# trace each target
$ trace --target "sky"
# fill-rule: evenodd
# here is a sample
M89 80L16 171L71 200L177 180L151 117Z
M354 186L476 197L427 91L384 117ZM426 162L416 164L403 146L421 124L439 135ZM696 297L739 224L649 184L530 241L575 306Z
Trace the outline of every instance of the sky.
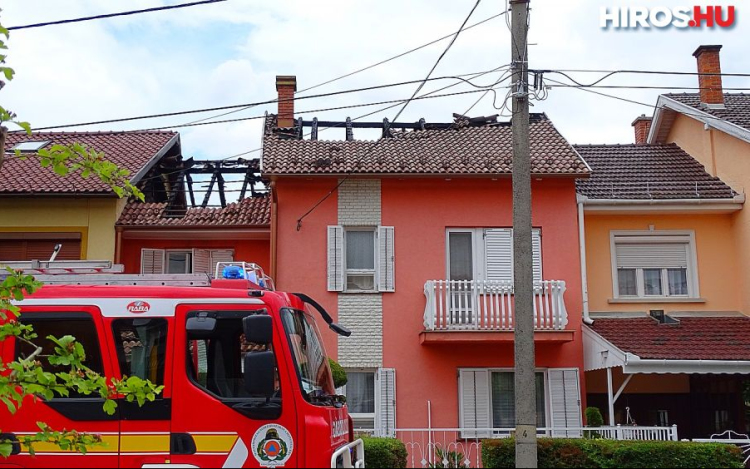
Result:
M275 75L296 75L300 90L380 61L456 31L474 5L474 0L423 0L275 1L229 0L223 3L88 22L15 31L10 34L8 64L17 70L17 78L0 92L0 103L37 127L222 106L276 99ZM621 0L531 0L529 61L531 69L632 69L696 72L693 52L700 44L723 44L722 65L724 73L750 73L747 45L750 17L744 18L745 2L725 1L643 0L642 5L672 7L697 4L737 5L737 24L732 30L603 30L599 23L600 8L632 4ZM654 112L650 106L627 103L574 88L552 88L546 100L533 102L532 112L545 112L571 143L632 143L632 122L637 116ZM433 74L433 78L489 71L510 63L510 30L503 16L463 32ZM181 3L187 0L3 0L0 20L5 27ZM184 155L204 159L219 159L260 148L262 119L180 129ZM444 41L388 63L297 96L423 79L448 44ZM450 122L454 113L464 113L482 94L467 94L412 102L398 120L411 123L423 117L429 122ZM417 87L416 83L392 88L297 101L297 112L410 97ZM608 85L697 87L696 76L617 75L603 82ZM182 124L220 114L217 112L68 129L73 130L128 130ZM661 91L650 89L603 89L599 91L653 105ZM380 107L364 107L335 111L298 114L307 119L343 120L348 116L353 118ZM501 12L507 7L504 0L483 0L469 21L470 25ZM470 116L498 114L490 93L471 109ZM249 117L277 111L275 103L231 114L223 119ZM750 78L725 78L724 86L750 88ZM446 78L427 83L422 94L456 82ZM370 116L369 121L393 120L398 107ZM475 79L479 86L496 82L501 70ZM570 73L577 81L592 82L602 73ZM321 139L343 139L343 130L335 129L320 134ZM472 90L471 85L460 84L444 92ZM502 105L506 90L499 90L497 105ZM355 138L375 138L374 134L355 133ZM546 78L565 81L564 77L546 74Z

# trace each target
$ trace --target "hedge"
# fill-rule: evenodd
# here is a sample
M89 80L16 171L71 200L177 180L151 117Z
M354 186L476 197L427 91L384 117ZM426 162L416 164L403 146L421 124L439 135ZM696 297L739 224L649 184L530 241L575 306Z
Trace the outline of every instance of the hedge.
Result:
M365 450L365 465L369 468L407 468L407 451L404 443L397 439L393 438L380 438L364 437L363 439Z
M743 456L739 448L732 445L720 444L654 441L625 441L578 439L555 439L543 438L538 440L538 468L727 468L743 468ZM484 440L482 444L482 460L484 468L515 468L515 439L509 439Z

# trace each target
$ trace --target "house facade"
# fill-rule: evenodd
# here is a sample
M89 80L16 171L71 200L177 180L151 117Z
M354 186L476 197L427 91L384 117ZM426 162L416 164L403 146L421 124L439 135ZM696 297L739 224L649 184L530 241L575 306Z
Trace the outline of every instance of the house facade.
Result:
M131 183L144 187L154 185L145 181L158 172L160 167L178 159L180 154L179 134L172 132L127 132L49 133L10 133L6 140L4 164L0 177L0 261L49 260L56 245L62 245L58 260L92 259L113 261L115 257L115 223L127 202L115 195L109 187L94 178L85 179L76 174L61 178L50 168L41 167L33 155L39 150L53 145L78 143L103 154L106 158L131 172ZM15 157L16 149L27 159Z
M294 119L293 110L286 107L267 118L261 170L273 188L271 256L275 261L275 279L279 289L305 292L326 307L337 321L352 330L351 338L326 337L328 351L348 370L349 382L344 391L357 428L391 436L399 428L462 428L468 436L483 436L488 428L513 428L513 337L511 131L509 123L497 122L495 117L468 119L458 116L454 122L438 124L323 123ZM579 427L585 401L581 315L582 308L575 179L589 176L589 168L544 115L532 116L533 213L538 426L543 427ZM346 131L346 140L318 140L316 125L335 125ZM378 127L384 136L379 142L354 139L355 130ZM276 82L281 98L292 94L295 85L290 76Z
M636 137L635 145L583 145L575 147L592 167L592 178L578 182L579 213L584 234L584 336L586 382L589 404L601 408L608 424L678 426L680 438L707 438L727 430L747 432L743 391L750 369L750 322L746 287L747 230L744 177L750 146L723 130L731 124L723 119L735 110L744 116L746 105L720 107L724 94L713 92L720 71L717 47L709 46L697 50L702 94L661 96L654 119L642 115L633 123Z

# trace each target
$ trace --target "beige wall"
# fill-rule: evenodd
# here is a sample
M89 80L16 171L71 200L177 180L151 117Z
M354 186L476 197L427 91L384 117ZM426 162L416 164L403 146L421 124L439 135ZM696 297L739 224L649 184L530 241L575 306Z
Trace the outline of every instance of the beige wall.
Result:
M587 268L590 312L614 311L619 312L645 312L651 309L663 309L667 312L680 311L741 311L741 284L738 279L739 263L736 256L733 229L734 219L733 215L593 215L587 212L585 221L586 235ZM610 236L611 231L628 230L648 231L651 225L657 230L693 230L695 234L700 296L707 301L699 303L658 303L612 304L613 288Z
M750 144L718 130L713 129L706 131L702 123L690 117L678 115L666 140L671 143L676 143L704 165L710 174L717 176L739 193L745 193L750 184ZM746 286L750 280L750 210L746 207L732 217L731 232L737 255L737 262L740 267L737 273L738 285ZM750 315L750 288L742 287L741 291L742 311Z
M124 202L113 198L92 199L56 198L45 198L39 197L34 199L26 198L0 198L0 232L46 231L71 232L80 232L82 236L82 257L92 260L114 260L115 246L115 224Z

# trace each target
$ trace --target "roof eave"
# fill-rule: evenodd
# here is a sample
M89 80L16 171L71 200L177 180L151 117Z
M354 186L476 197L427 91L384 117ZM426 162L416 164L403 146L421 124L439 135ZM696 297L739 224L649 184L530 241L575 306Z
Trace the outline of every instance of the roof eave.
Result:
M648 144L661 143L658 138L662 123L665 109L671 110L687 116L699 121L710 127L714 128L746 142L750 143L750 130L711 115L699 109L679 102L662 94L658 99L657 104L657 109L655 113L652 126L649 133L648 140Z
M164 155L180 141L180 137L179 133L175 133L171 139L142 167L137 171L130 181L131 184L136 185L161 159Z
M384 173L354 172L352 173L267 173L263 174L264 177L275 178L309 178L313 177L328 178L338 178L355 176L359 178L465 178L512 178L512 173ZM589 178L591 173L532 173L532 178Z
M594 199L578 194L577 201L583 203L585 212L596 212L600 213L615 212L619 213L628 212L673 212L677 213L710 212L731 213L742 209L746 199L745 194L739 194L732 198L720 199L607 199Z

